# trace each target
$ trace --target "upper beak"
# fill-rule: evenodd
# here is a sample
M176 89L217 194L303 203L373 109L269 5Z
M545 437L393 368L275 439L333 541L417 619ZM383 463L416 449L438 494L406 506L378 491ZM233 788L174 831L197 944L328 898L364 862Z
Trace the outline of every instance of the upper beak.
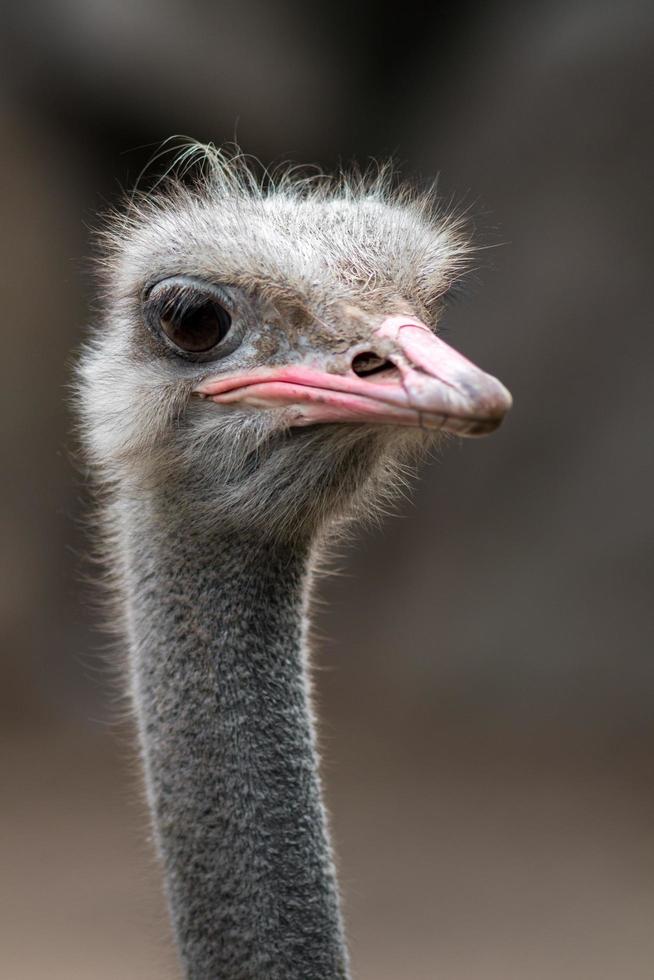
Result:
M350 352L347 369L340 373L330 373L308 363L256 369L235 375L215 377L204 381L194 390L220 404L238 403L268 408L287 406L289 424L302 426L320 422L361 422L416 426L447 431L466 436L484 435L496 429L511 406L511 395L497 379L484 372L440 339L422 322L410 316L387 317L373 333L369 349L359 345ZM357 356L364 359L374 357L379 366L369 373L357 370Z

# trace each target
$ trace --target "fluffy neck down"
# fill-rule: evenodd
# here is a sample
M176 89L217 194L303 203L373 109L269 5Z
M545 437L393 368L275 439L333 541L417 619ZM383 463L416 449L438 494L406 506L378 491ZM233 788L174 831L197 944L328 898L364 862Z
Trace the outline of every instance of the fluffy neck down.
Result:
M123 570L132 690L159 853L162 859L175 933L188 980L343 980L349 976L336 885L321 796L307 679L304 618L310 554L308 545L275 544L234 532L194 533L157 494L119 506L118 531L126 560Z

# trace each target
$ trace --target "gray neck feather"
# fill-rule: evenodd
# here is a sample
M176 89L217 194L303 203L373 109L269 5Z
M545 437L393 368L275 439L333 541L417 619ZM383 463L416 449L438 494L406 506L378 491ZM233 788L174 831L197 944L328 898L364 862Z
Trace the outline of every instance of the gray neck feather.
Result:
M121 501L119 527L127 607L131 678L156 837L164 867L174 928L188 980L335 980L349 976L338 899L318 776L305 658L305 608L310 548L306 545L271 543L232 531L195 533L156 492L139 501Z

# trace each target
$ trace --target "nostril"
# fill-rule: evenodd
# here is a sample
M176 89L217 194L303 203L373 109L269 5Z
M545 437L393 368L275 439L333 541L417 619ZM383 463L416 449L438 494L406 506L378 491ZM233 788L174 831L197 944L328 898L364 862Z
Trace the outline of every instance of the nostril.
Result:
M396 370L395 366L387 359L382 357L371 351L365 351L356 355L352 361L352 369L357 376L364 377L392 370Z

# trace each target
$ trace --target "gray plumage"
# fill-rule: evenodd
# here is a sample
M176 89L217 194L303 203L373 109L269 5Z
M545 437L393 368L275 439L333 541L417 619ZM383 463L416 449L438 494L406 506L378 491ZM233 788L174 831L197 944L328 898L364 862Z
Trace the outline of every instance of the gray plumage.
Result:
M306 611L312 571L327 533L353 515L370 513L383 496L396 490L404 462L433 442L434 432L392 425L297 425L289 409L243 404L221 406L196 395L206 375L317 361L331 376L351 372L352 353L370 346L371 329L384 317L407 313L435 325L443 296L464 266L469 251L458 222L436 214L431 198L391 192L387 180L301 180L288 175L262 189L242 162L206 150L206 176L192 187L169 180L159 193L144 197L113 218L103 240L105 315L84 353L79 372L79 400L86 446L106 495L104 537L118 597L117 614L127 642L131 698L139 731L147 789L178 948L189 980L336 980L350 975L320 788L307 672ZM230 312L231 327L216 356L179 354L144 314L160 282L173 281L180 297L206 282Z

